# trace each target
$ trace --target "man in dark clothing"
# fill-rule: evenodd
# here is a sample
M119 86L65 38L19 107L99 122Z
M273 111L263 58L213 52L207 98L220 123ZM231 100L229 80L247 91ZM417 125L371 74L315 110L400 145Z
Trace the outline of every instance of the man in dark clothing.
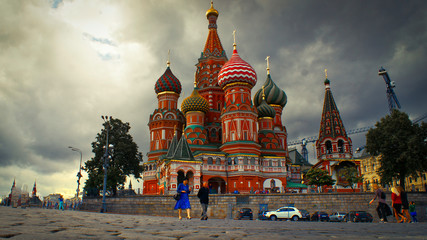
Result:
M204 182L202 186L197 195L200 200L200 201L202 208L202 215L201 220L206 220L208 219L207 214L207 210L209 202L209 191L208 182Z
M375 201L374 200L378 199L378 205L376 209L381 222L387 222L387 214L386 209L387 207L385 194L383 190L376 184L373 184L373 188L375 191L375 197L368 203L371 204Z

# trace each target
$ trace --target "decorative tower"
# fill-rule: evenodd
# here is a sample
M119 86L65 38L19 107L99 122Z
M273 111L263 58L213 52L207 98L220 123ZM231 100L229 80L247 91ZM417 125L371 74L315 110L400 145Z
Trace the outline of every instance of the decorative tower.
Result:
M312 168L320 168L327 171L336 182L334 186L327 186L322 190L329 191L334 187L334 191L341 192L348 192L353 191L344 176L342 170L346 167L354 167L360 174L360 160L352 158L352 140L348 137L339 112L333 97L330 87L330 81L327 77L327 71L325 68L325 95L322 115L318 140L316 142L318 161ZM354 190L359 191L362 184L357 184Z
M265 93L265 100L267 104L274 108L275 112L275 115L273 123L274 124L273 129L278 138L280 142L280 149L284 150L286 156L288 156L287 149L287 132L285 127L282 123L282 112L287 102L287 97L285 92L278 87L272 79L270 74L269 61L269 56L266 58L267 62L267 78L263 86ZM254 95L254 103L256 107L260 106L262 99L262 91L261 89Z
M143 194L159 194L159 187L158 176L156 176L157 166L161 157L166 154L171 145L175 132L173 131L177 128L181 132L185 123L185 119L183 114L177 107L177 102L181 92L181 82L175 77L170 68L169 56L168 58L166 71L157 81L155 85L155 91L157 95L158 103L158 107L150 116L148 125L150 132L150 150L147 154L149 160L144 164L143 183Z
M217 10L213 8L213 2L211 2L211 8L205 13L209 23L208 27L209 31L203 52L198 60L196 74L198 93L208 101L209 109L205 116L205 125L208 135L208 142L214 144L221 145L221 124L220 120L221 112L224 102L224 90L218 86L218 74L221 68L228 60L225 52L221 44L217 31L217 26L216 22L219 14Z
M322 117L320 125L319 137L316 143L317 155L319 160L323 159L338 158L343 158L348 159L352 158L352 140L348 137L341 118L340 114L333 97L332 92L330 88L330 81L327 77L327 70L325 70L325 74L326 78L324 82L325 86L325 95L323 108Z
M233 55L230 59L221 69L218 76L218 83L225 93L225 104L221 114L221 119L223 134L221 151L230 154L249 154L251 153L259 156L260 152L260 145L258 144L257 123L257 110L253 105L251 99L251 90L256 83L257 79L255 70L246 62L240 58L236 48L235 35L235 30L234 33Z
M34 183L32 194L32 198L35 198L37 194L36 181Z
M156 159L161 155L165 154L174 135L174 127L181 130L185 120L183 113L177 108L177 103L182 89L180 81L175 77L170 68L170 62L168 58L167 64L167 68L163 75L158 79L155 85L155 92L157 93L158 107L150 116L149 123L148 122L150 133L150 151L148 154L148 162Z
M191 95L185 99L182 103L181 108L182 112L185 114L186 120L186 127L184 133L189 144L199 145L203 145L208 142L206 129L204 127L205 114L208 112L209 108L208 103L205 98L204 98L199 95L198 88L196 82L196 78L194 84L194 89Z

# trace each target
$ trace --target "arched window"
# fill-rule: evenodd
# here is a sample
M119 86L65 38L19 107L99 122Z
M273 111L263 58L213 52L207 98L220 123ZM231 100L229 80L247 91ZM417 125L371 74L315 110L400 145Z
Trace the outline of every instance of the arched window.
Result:
M221 159L219 158L216 159L216 164L219 165L221 165Z
M234 165L238 165L238 159L239 158L235 157L233 163L234 161Z
M212 157L208 157L208 159L207 164L212 165L213 163L213 158Z
M326 141L325 146L326 144L326 152L327 154L331 154L332 152L332 145L331 141L327 140L329 141Z
M344 141L340 139L338 142L338 149L339 153L344 153Z
M248 158L246 157L244 157L243 162L244 165L248 165Z
M228 158L227 163L228 161L228 165L232 165L232 159L230 158Z
M272 167L273 165L273 164L272 160L269 160L269 166Z
M211 137L216 137L216 129L212 129L211 132Z
M252 165L255 165L255 159L253 156L250 161L251 166Z

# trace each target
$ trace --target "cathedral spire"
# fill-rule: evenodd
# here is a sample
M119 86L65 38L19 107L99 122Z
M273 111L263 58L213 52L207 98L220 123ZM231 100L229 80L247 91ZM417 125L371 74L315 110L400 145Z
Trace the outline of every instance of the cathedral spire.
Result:
M206 16L209 22L208 28L209 32L207 40L204 49L202 53L202 58L205 58L210 56L219 57L226 57L225 52L221 44L217 31L217 24L216 22L219 14L217 10L213 8L213 2L211 2L211 8L206 12Z
M319 133L319 137L316 143L318 151L318 157L321 158L326 155L335 153L348 154L351 156L351 148L352 146L351 139L348 137L337 106L330 88L330 81L327 77L327 69L325 69L325 93L322 116Z

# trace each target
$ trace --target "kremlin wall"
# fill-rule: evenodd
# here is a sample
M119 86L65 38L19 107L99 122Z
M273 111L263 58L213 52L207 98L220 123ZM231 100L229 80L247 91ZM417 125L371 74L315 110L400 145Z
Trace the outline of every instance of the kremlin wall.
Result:
M369 201L373 198L373 193L316 193L294 194L240 194L210 195L208 214L209 218L217 218L221 219L230 218L234 218L239 209L248 207L252 209L255 219L257 218L261 204L268 207L268 210L274 210L287 205L292 204L299 209L306 209L311 214L317 211L324 211L330 214L336 211L348 212L351 211L367 211L374 217L374 221L378 222L378 215L375 210L377 205L376 201L373 205L368 205ZM107 198L107 212L112 213L137 214L155 216L177 217L178 213L174 208L176 201L170 196L146 195L139 195L131 197L121 197ZM427 193L423 192L408 192L408 199L416 202L417 215L420 222L427 220ZM101 208L102 198L85 198L83 203L82 210L98 212ZM191 216L197 219L201 214L201 208L199 199L194 194L189 196L191 207ZM387 203L391 206L391 193L386 194ZM394 217L390 217L390 222Z

